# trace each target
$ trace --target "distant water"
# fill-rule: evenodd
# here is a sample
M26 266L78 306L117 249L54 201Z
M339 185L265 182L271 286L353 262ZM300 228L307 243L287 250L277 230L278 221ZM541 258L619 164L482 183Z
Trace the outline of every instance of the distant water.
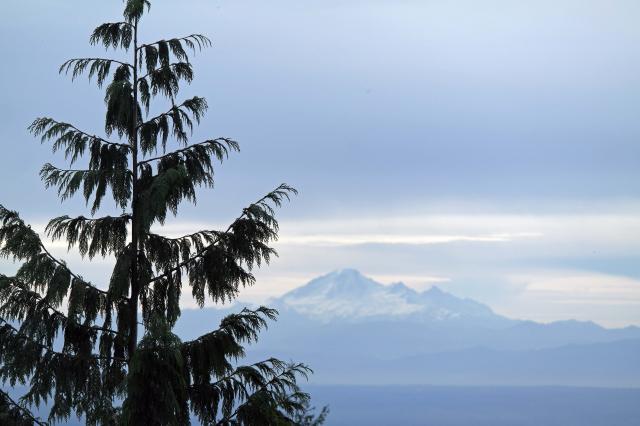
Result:
M451 387L429 386L331 386L309 385L305 389L312 394L314 406L319 407L328 404L331 410L326 426L356 425L407 426L417 425L454 426L640 426L640 389L619 389L552 387Z
M640 389L614 389L558 387L455 387L433 386L357 386L307 385L304 390L311 393L315 407L330 406L330 412L326 426L494 426L640 426ZM70 426L79 426L85 423L73 417L63 424ZM200 424L194 419L193 425ZM46 412L39 413L46 416Z

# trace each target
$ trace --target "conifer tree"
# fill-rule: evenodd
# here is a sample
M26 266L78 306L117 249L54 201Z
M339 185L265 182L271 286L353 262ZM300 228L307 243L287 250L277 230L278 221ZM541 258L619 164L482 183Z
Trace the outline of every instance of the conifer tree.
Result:
M192 128L202 120L208 104L201 96L179 101L180 84L191 82L194 76L190 55L212 44L206 36L195 34L156 41L139 41L140 24L150 8L149 0L124 0L124 20L99 25L90 36L91 44L124 51L130 61L94 57L69 59L59 69L73 79L85 74L105 91L106 110L104 136L97 136L72 124L49 117L36 118L28 130L63 154L71 167L84 161L83 167L66 169L46 163L39 174L47 187L54 188L62 200L81 194L92 214L51 218L44 232L51 240L62 240L90 261L97 256L115 258L113 272L101 283L90 283L47 249L45 242L16 212L0 205L0 255L22 264L13 276L0 274L0 378L7 386L26 385L27 392L17 402L4 391L0 392L0 421L4 424L46 424L27 410L47 404L50 408L48 422L65 421L74 415L83 416L88 425L188 425L192 414L203 424L286 425L305 417L309 397L298 388L297 380L311 372L305 365L270 359L250 365L238 365L245 345L256 341L259 332L278 313L270 308L246 309L224 318L217 329L190 341L182 341L171 332L180 314L180 301L183 290L188 291L202 308L206 301L221 302L233 300L241 288L255 283L252 271L277 254L270 244L277 238L278 226L273 211L297 191L284 183L244 209L226 230L205 230L175 239L151 231L160 228L169 214L176 215L182 201L196 202L196 187L211 187L214 182L214 166L240 147L229 137L190 142ZM119 216L94 217L109 197L122 212ZM158 102L167 109L152 117L149 110Z

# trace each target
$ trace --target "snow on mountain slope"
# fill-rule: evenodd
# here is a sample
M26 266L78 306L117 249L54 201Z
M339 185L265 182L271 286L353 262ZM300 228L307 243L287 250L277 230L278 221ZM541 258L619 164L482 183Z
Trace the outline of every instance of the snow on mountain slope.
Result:
M334 320L351 320L356 321L376 318L395 319L411 319L421 321L466 320L470 319L494 321L507 320L497 315L488 307L472 300L458 298L435 287L423 292L417 292L402 283L395 283L391 285L383 285L365 276L353 269L343 269L317 278L275 300L277 305L289 308L302 315L326 322Z

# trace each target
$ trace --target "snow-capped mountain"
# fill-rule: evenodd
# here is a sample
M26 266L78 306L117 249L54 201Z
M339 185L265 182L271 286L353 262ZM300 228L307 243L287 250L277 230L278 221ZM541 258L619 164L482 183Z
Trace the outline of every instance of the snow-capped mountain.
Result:
M608 329L591 322L573 321L560 321L548 324L506 318L496 314L487 306L472 300L460 298L434 287L426 291L418 292L401 283L383 285L352 269L344 269L321 276L294 290L265 304L280 311L278 322L262 332L258 343L248 351L255 360L270 356L307 361L315 369L314 380L319 383L370 384L429 383L434 384L479 385L510 384L525 385L540 384L606 386L639 386L640 379L640 327ZM177 327L180 337L193 338L207 331L224 316L237 312L243 307L242 303L224 309L184 310Z
M342 269L314 279L305 285L287 293L273 302L279 306L288 308L302 315L326 322L336 320L362 321L381 318L403 320L426 321L471 320L489 322L496 324L510 321L497 315L488 307L469 299L460 299L435 287L419 293L400 282L389 285L384 285L366 277L355 269Z

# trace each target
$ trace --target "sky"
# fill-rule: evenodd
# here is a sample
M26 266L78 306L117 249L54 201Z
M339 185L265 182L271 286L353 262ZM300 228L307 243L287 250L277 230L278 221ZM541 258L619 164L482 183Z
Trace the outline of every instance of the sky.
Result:
M640 90L640 3L636 1L545 0L497 1L358 0L296 1L156 0L144 22L141 39L149 41L199 32L211 37L215 45L194 58L196 79L181 95L204 95L211 106L193 141L221 135L239 140L242 149L217 169L215 190L201 190L198 206L183 205L180 216L167 222L167 235L181 235L201 228L224 227L249 203L284 181L298 188L301 194L281 210L280 257L256 273L258 284L241 292L241 300L262 303L331 270L352 267L385 283L401 281L419 290L435 285L458 296L473 298L510 317L546 321L569 319L591 320L612 327L640 324L640 122L637 118ZM87 214L81 201L59 202L53 190L45 190L37 174L43 162L64 163L27 133L26 128L35 117L50 116L100 135L103 127L103 94L84 79L73 82L56 72L66 58L104 54L88 44L88 35L97 24L120 19L121 1L94 0L4 0L0 31L0 50L4 58L0 73L0 142L0 202L41 229L51 216ZM90 265L60 245L51 248L86 277L99 284L110 270L112 258ZM4 261L1 272L16 268ZM101 214L115 211L108 205Z

